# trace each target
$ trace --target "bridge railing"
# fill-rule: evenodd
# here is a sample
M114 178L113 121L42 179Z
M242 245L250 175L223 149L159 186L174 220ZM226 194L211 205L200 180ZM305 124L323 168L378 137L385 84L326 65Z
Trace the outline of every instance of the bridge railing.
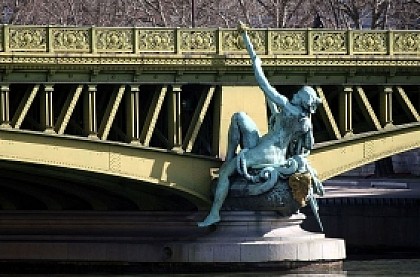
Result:
M0 27L0 53L23 52L54 53L121 54L146 54L150 53L163 55L174 54L220 55L233 54L245 54L242 38L235 29L185 28L141 28L137 27L121 28L89 27L37 26L4 25ZM416 30L403 31L399 30L339 30L317 29L251 29L250 36L258 53L265 55L406 55L418 55L420 51L420 31Z

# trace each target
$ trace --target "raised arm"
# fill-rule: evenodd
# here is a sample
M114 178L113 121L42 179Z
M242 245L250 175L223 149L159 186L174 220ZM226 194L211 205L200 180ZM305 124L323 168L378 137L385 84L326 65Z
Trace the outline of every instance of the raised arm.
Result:
M267 98L275 104L281 107L284 107L288 101L286 97L278 93L276 89L270 85L265 75L261 65L262 65L261 59L257 55L254 49L246 30L246 28L244 25L240 25L239 30L242 34L245 45L248 53L252 61L254 73L257 82L259 86L263 91Z

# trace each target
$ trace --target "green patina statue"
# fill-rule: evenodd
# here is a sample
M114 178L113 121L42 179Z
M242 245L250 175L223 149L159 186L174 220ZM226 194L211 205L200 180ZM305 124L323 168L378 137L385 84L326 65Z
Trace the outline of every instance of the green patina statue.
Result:
M240 24L238 29L243 38L247 50L251 58L256 80L266 97L271 113L269 132L261 137L258 128L252 119L246 114L242 112L235 113L232 118L228 136L228 146L226 160L220 169L214 196L214 200L209 215L198 226L203 227L212 225L220 221L220 211L223 205L228 208L237 209L274 209L285 215L289 215L295 212L309 201L322 229L322 225L319 219L317 204L313 193L323 195L324 191L321 183L318 179L315 170L311 167L306 159L314 145L311 117L321 102L313 88L305 85L296 93L290 101L276 90L268 81L261 66L262 62L255 52L244 24ZM237 155L236 150L239 145L241 150Z

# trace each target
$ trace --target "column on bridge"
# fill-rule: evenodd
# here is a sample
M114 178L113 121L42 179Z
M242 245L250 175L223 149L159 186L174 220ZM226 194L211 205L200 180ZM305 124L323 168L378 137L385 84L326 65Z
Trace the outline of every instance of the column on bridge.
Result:
M380 122L384 128L393 126L392 107L392 95L393 91L392 86L384 86L381 90L379 94L380 102Z
M345 137L353 134L352 117L352 99L353 87L351 86L344 86L342 91L340 91L339 96L339 125L340 131L343 137Z
M9 96L9 85L7 84L1 84L0 87L0 127L6 128L10 128L10 115Z
M127 142L135 143L139 143L140 137L140 126L139 122L140 118L139 103L139 99L140 89L138 85L130 85L130 92L126 98L126 128Z
M96 85L92 84L88 85L88 90L85 92L84 97L84 109L83 116L84 126L84 130L88 137L91 138L98 138L97 133L98 133L97 124L96 101L96 95L97 89Z
M45 86L44 84L44 89L41 94L40 107L40 120L41 126L44 130L46 132L51 132L51 133L55 132L54 129L54 123L53 102L53 97L54 85L50 84L46 84Z
M168 143L169 148L176 151L183 152L182 147L182 138L181 105L181 97L182 87L173 85L171 89L168 96Z

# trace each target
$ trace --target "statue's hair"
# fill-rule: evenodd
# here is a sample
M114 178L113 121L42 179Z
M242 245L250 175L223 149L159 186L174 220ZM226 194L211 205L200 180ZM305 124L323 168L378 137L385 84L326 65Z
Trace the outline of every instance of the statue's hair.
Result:
M311 86L305 86L302 86L295 95L294 98L296 97L296 100L300 100L301 101L310 99L314 100L316 104L320 104L321 103L321 99L318 97L315 91Z

